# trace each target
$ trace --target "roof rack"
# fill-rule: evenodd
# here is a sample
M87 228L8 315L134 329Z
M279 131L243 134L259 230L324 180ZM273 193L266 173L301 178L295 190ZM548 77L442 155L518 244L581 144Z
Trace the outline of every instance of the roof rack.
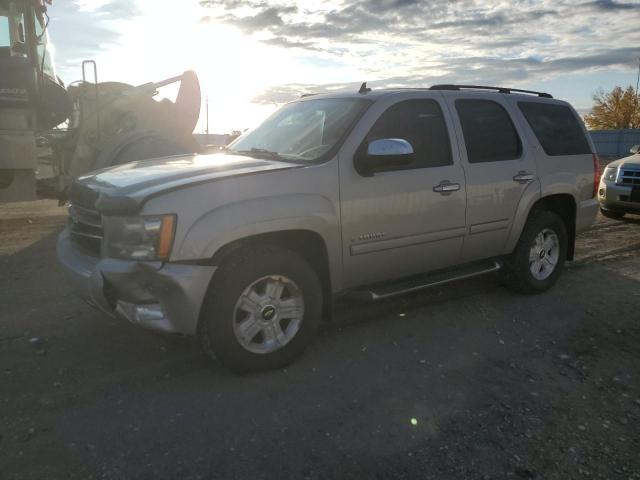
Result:
M506 94L515 93L523 93L536 95L540 97L547 98L553 98L551 94L543 92L501 87L469 85L440 84L441 85L434 85L429 88L431 90L459 90L466 89L487 90L491 90Z

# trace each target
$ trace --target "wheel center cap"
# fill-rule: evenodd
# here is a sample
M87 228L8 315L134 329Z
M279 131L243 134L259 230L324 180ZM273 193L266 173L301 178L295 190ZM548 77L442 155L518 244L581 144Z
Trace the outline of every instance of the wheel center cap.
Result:
M269 321L273 320L276 314L276 309L273 305L268 305L262 308L261 315L264 321Z
M539 255L540 259L542 259L546 256L546 252L544 249L540 251Z

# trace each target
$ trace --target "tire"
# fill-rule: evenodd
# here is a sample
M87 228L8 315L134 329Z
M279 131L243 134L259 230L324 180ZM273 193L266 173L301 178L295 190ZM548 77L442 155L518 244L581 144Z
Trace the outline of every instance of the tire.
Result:
M567 256L568 238L566 226L563 220L555 213L548 211L536 211L531 213L529 217L514 251L507 261L507 286L517 292L528 294L546 291L554 285L560 274ZM536 243L540 235L544 239L544 243ZM554 266L550 265L555 261Z
M247 248L233 254L223 262L212 280L205 298L199 322L198 335L205 351L231 370L237 373L278 368L288 364L301 354L314 337L322 317L323 294L321 284L313 268L302 258L294 252L275 246L261 246L253 248ZM291 317L280 316L286 308L293 313ZM281 334L275 339L275 331ZM243 336L240 331L250 332Z
M625 212L621 211L611 210L605 210L601 208L600 211L603 216L610 219L620 220L625 216Z

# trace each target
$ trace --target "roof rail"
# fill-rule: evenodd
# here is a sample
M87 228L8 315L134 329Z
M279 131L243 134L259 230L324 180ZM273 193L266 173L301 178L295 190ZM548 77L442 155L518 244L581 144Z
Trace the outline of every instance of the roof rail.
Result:
M540 97L547 98L553 98L551 94L543 92L539 92L535 91L501 87L486 86L468 85L441 84L439 85L434 85L429 88L431 90L459 90L466 89L487 90L491 90L506 94L515 93L523 93L536 95Z

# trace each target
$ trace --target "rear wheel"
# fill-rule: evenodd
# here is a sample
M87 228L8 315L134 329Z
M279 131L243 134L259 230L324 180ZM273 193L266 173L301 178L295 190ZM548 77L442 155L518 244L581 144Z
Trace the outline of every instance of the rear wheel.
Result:
M215 275L204 302L199 327L199 335L205 350L233 371L242 372L282 367L300 355L313 338L321 319L322 307L322 289L317 275L308 263L296 253L274 246L265 246L235 253L223 263Z
M607 218L619 220L623 218L625 216L625 212L621 211L613 210L606 210L601 208L600 211L603 216Z
M556 282L564 264L567 255L568 237L565 223L557 214L547 211L539 211L531 214L524 228L516 248L507 263L508 287L522 293L535 293L547 290Z

